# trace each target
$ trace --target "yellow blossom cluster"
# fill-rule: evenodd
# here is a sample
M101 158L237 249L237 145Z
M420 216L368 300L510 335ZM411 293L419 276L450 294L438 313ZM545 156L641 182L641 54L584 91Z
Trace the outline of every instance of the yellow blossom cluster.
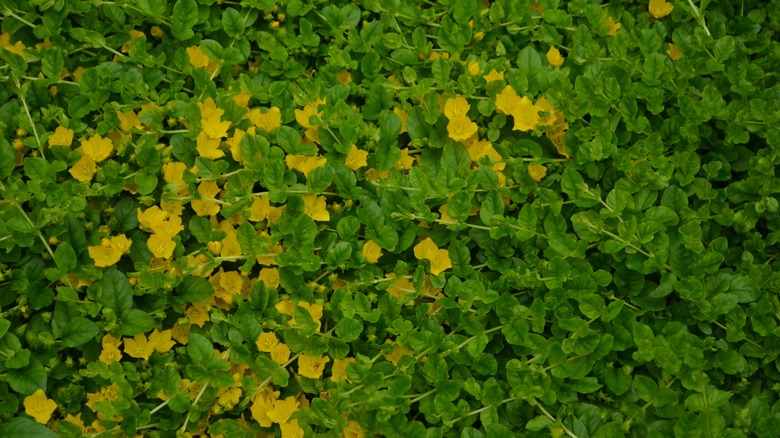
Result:
M512 116L514 120L513 130L524 132L532 131L541 126L550 128L545 132L561 154L568 157L563 147L563 137L568 127L561 112L556 112L544 96L535 103L525 96L520 97L511 85L507 85L496 97L496 110L503 114Z
M227 136L227 131L230 126L230 122L221 120L224 110L217 107L213 99L209 96L205 101L197 103L201 113L201 131L196 139L197 145L196 149L200 156L207 159L212 160L218 159L224 156L224 152L219 148L223 138Z
M457 141L463 141L468 139L478 132L478 126L468 116L470 105L464 97L459 96L447 100L444 106L444 113L449 121L447 128L449 137Z
M305 134L306 139L314 143L319 143L319 123L312 124L312 117L316 116L314 120L321 118L322 114L319 109L319 106L326 104L326 99L322 98L310 102L301 109L297 109L294 111L296 120L300 126L306 129Z
M199 46L191 46L186 49L189 59L190 63L193 67L206 69L205 70L213 75L220 66L219 62L211 61L208 57L202 50Z
M82 154L80 160L73 164L69 172L73 177L79 181L90 181L94 176L97 170L97 164L108 158L114 150L114 144L110 138L104 138L97 133L88 139L82 140L80 147L75 149ZM60 140L64 142L69 134L72 142L72 130L70 134L62 133L63 137L54 140Z
M139 208L137 214L140 228L145 231L148 231L152 233L147 242L147 247L155 257L167 259L171 257L176 247L176 243L172 240L183 228L181 217L181 206L174 204L166 204L167 210L157 206L153 206L143 211Z
M414 255L418 260L427 259L431 265L431 273L435 276L452 267L448 250L439 248L429 236L414 247Z
M132 241L125 236L124 234L108 238L103 238L100 245L87 247L90 256L94 261L96 267L106 267L114 265L121 259L122 255L130 252Z

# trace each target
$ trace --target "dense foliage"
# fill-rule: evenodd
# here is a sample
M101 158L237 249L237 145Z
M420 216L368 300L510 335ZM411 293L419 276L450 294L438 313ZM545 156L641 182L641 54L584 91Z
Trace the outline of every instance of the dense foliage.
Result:
M473 0L289 0L3 0L0 57L0 436L424 437L775 437L780 429L779 216L775 170L780 160L780 1L725 1Z

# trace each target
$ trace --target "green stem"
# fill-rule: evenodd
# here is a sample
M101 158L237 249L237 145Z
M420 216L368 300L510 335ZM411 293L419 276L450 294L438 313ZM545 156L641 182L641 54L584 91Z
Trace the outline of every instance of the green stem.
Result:
M200 399L204 393L210 382L207 380L203 385L192 404L193 409L198 403ZM183 425L180 429L180 432L183 433L185 432L189 421L191 416L192 410L190 410L185 418Z

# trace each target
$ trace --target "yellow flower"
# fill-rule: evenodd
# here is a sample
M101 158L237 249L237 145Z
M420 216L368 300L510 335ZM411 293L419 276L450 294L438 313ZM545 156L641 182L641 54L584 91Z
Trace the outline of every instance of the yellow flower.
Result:
M215 139L219 139L227 136L227 131L230 126L230 121L221 121L221 117L219 113L215 113L206 118L202 118L202 133L204 133L210 138Z
M94 162L98 163L108 158L113 150L113 144L111 139L102 137L97 133L90 138L81 142L80 151L90 157Z
M259 351L266 352L271 352L278 343L279 345L279 340L275 333L269 332L261 333L256 342L256 347L257 345Z
M364 438L365 434L362 428L358 422L353 420L349 420L346 427L345 426L344 433L342 438Z
M528 166L528 171L529 175L534 181L539 182L545 177L547 173L547 169L544 165L538 164L532 164Z
M124 352L132 357L148 360L154 350L154 345L148 342L147 337L142 333L130 338L123 338L124 346Z
M616 33L622 26L620 23L616 23L611 16L609 16L606 21L606 25L610 27L610 30L607 35L612 36L614 36Z
M470 108L470 104L468 102L464 97L459 96L447 100L444 107L444 113L447 118L451 120L457 117L466 117L468 112Z
M280 313L284 315L293 316L294 312L295 304L288 300L278 302L275 306L275 309Z
M470 75L475 76L479 74L480 72L480 66L478 62L470 62L468 65L468 71Z
M71 146L74 134L73 130L60 126L58 126L55 130L53 134L49 136L48 140L49 146L54 146L58 145L63 146Z
M118 347L113 345L104 345L101 353L99 357L99 360L109 365L115 362L121 362L122 354Z
M309 172L315 168L325 165L327 163L327 159L318 155L316 156L295 155L291 154L285 157L285 161L289 169L298 171L307 176Z
M398 361L404 356L409 355L414 355L414 351L406 348L400 347L397 344L393 346L393 350L389 353L384 355L385 359L392 363L393 365L397 365Z
M171 237L166 236L155 233L147 239L147 247L155 257L167 259L171 257L176 246L176 243L172 241Z
M182 344L187 344L189 337L189 329L191 328L191 324L188 323L184 324L179 323L175 323L171 329L171 335L173 339Z
M56 402L47 398L43 390L39 388L31 395L25 398L23 403L25 407L25 412L32 417L38 422L45 425L51 417L52 413L56 410L57 406Z
M669 43L667 53L669 57L672 61L674 61L678 60L683 57L683 54L675 44Z
M504 159L494 148L489 140L480 140L477 136L474 139L466 143L466 145L472 161L477 162L482 156L487 156L500 163L496 163L502 165L502 170L506 163L500 162Z
M549 64L553 67L559 67L563 64L564 60L559 50L552 45L546 55Z
M330 358L326 356L315 356L301 355L298 359L298 374L313 379L319 379L323 373L325 364L329 362Z
M263 427L271 427L273 423L268 417L268 413L272 408L280 392L270 392L267 387L266 387L255 395L251 410L252 417L256 421Z
M295 110L295 117L297 122L303 127L308 129L312 127L312 124L310 122L311 117L315 115L319 115L319 106L326 103L325 99L318 99L307 104L302 110Z
M299 426L298 421L294 419L286 423L280 425L281 434L281 438L304 438L304 430Z
M337 382L342 378L346 380L351 383L351 382L347 376L346 369L350 363L356 363L356 359L348 357L347 358L339 359L334 360L331 371L331 379L333 382Z
M255 197L252 204L250 208L250 215L248 220L255 222L267 219L268 212L270 208L270 204L269 199L267 194L263 194Z
M351 169L355 171L363 167L367 166L367 160L368 152L363 150L358 149L356 145L352 145L352 147L345 160L345 165Z
M86 427L81 418L81 413L77 414L79 415L74 416L71 414L67 414L63 421L65 421L74 425L82 429L82 432Z
M365 242L362 250L362 254L366 259L367 262L371 264L375 264L382 255L382 251L381 247L372 240L369 240Z
M210 59L203 52L199 46L192 46L188 48L187 47L186 51L189 57L190 64L195 67L200 68L205 68L209 65Z
M398 116L401 121L401 133L403 133L407 132L406 126L406 122L408 114L407 112L400 108L397 108L397 107L393 109L393 113L397 116Z
M373 181L382 178L387 178L389 175L389 171L380 171L376 169L371 168L371 169L366 170L364 174L364 178L369 181Z
M351 74L348 70L343 70L342 72L337 75L337 79L341 85L346 85L352 82Z
M196 150L201 157L211 160L219 159L225 155L223 151L219 147L221 143L221 138L210 138L205 132L201 132L197 137Z
M213 198L219 193L220 189L215 181L211 180L207 181L203 181L198 187L198 192L206 199L202 200L191 200L191 206L198 216L209 216L216 215L220 210L220 205L209 199Z
M210 316L203 303L202 302L192 304L185 312L185 315L188 319L190 323L203 327L206 322L210 320Z
M274 346L270 352L271 358L273 361L280 365L286 364L289 359L291 352L289 348L286 344L280 342Z
M154 350L155 350L159 353L164 353L170 350L176 343L172 340L172 330L164 330L161 332L156 329L155 328L149 336L149 344L151 344Z
M326 208L326 199L324 196L306 195L304 197L305 214L309 216L316 221L330 221L330 216Z
M121 339L116 338L109 334L105 334L101 340L101 344L104 349L109 347L113 347L118 348L122 345L122 343Z
M401 155L394 166L400 170L407 170L411 169L415 161L415 157L409 155L409 149L404 147L401 151Z
M322 305L318 304L310 304L304 301L300 301L297 305L307 310L312 319L318 324L317 331L319 331L321 324L320 320L323 314L323 309ZM293 318L289 321L291 325L296 325L294 315ZM294 314L294 307L290 314L295 315Z
M143 211L139 207L137 210L137 218L141 229L147 231L152 231L164 223L167 218L168 214L158 206L153 206Z
M217 402L218 406L225 408L227 410L232 409L235 405L239 403L242 393L242 389L236 386L232 386L228 387L223 387L218 390L218 397ZM240 380L238 383L240 384Z
M151 227L154 233L162 237L171 238L175 236L184 229L182 225L182 219L178 216L173 216L166 220L155 224Z
M451 118L447 127L447 129L450 138L457 141L461 141L466 140L478 131L478 126L467 117L463 116Z
M252 109L246 117L256 126L263 129L268 132L270 132L282 126L282 121L280 109L276 107L271 107L266 113L262 113L259 109Z
M110 245L111 247L120 251L125 254L129 253L132 245L132 241L125 236L125 233L120 235L114 236L110 238Z
M95 262L95 267L107 267L116 264L121 258L122 254L122 250L111 246L111 241L108 239L102 239L100 246L89 246L88 251L90 256Z
M160 37L164 36L165 33L160 27L156 26L152 26L150 30L151 35L156 38L160 38Z
M129 30L130 39L128 41L124 42L120 49L124 53L128 53L133 42L138 39L146 36L143 32L135 30Z
M233 95L233 100L237 107L242 108L246 108L248 105L252 97L252 93L244 92L243 91L234 96Z
M544 117L540 117L538 124L542 126L550 126L554 124L557 118L555 114L554 109L545 97L541 97L535 104L537 112L543 112L548 114Z
M215 101L211 97L207 97L204 101L196 103L200 110L201 120L208 119L212 117L220 117L224 114L224 110L218 108Z
M274 288L278 288L280 281L278 269L274 268L263 268L260 272L258 279L264 282L267 287Z
M525 132L535 129L539 122L539 117L537 109L531 101L531 100L524 96L520 100L518 104L514 109L512 115L514 119L514 125L513 130L517 130Z
M484 75L484 79L489 83L494 81L503 80L504 78L504 72L499 72L494 69L492 69L488 74Z
M519 97L515 91L511 86L507 85L496 97L496 109L500 112L507 115L512 114L515 108L519 105L520 101Z
M428 237L414 247L414 252L415 256L418 260L427 259L430 261L431 267L431 273L434 275L438 275L444 271L452 267L449 252L445 249L439 249L430 237Z
M164 181L168 184L184 184L183 177L184 172L187 168L187 165L182 162L176 162L172 161L167 163L162 166L163 172L163 177Z
M404 278L401 278L394 281L387 289L388 293L389 293L396 298L400 298L406 295L416 292L414 287L408 279ZM387 278L396 278L396 273L385 274Z
M648 7L649 12L652 17L656 19L662 18L670 14L674 8L672 4L667 2L664 0L650 0Z
M121 131L125 132L129 132L134 128L142 128L143 126L135 112L131 110L127 112L117 112L117 116L120 121L120 127Z
M273 404L273 406L267 413L268 418L275 423L282 424L287 423L291 415L299 409L299 403L295 397L290 396L282 400L276 400Z
M75 163L68 172L77 180L82 182L85 181L90 181L93 177L97 170L95 161L86 154L82 153L80 160Z

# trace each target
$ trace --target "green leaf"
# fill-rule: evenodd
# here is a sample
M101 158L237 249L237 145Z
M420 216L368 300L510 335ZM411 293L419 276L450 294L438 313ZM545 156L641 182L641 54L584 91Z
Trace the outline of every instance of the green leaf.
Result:
M8 331L11 325L11 322L6 319L4 319L0 318L0 339L4 338L3 337Z
M67 325L63 328L60 336L62 339L60 346L67 348L80 346L97 336L100 331L96 324L82 317L77 317L70 320Z
M7 381L13 390L20 394L26 395L30 395L39 389L45 390L47 382L47 374L40 362L32 358L27 367L20 369L12 369L7 371Z
M205 39L201 41L200 47L203 52L210 60L215 61L220 61L223 57L223 53L224 49L222 45L218 42L212 39Z
M195 276L188 276L176 288L176 300L181 303L194 303L202 301L212 296L215 292L213 285L209 281L204 278Z
M222 22L223 28L228 35L232 37L236 37L243 34L245 28L245 24L243 19L238 11L234 9L229 7L224 10L222 17Z
M64 242L59 243L54 253L54 257L56 264L67 272L71 272L77 265L77 261L76 254L72 246L68 242Z
M171 31L174 37L180 40L185 40L191 38L194 34L192 27L198 22L198 6L195 0L177 0L173 8L173 11L171 19Z
M307 215L301 215L296 221L293 235L300 246L301 245L313 243L317 235L317 226L314 220Z
M114 219L117 223L119 231L126 232L138 227L137 210L138 204L131 198L124 196L114 207Z
M4 138L0 138L0 178L5 178L12 174L15 167L16 157L15 151L9 142Z
M335 171L333 167L326 165L312 169L306 177L306 183L311 193L320 193L326 190L331 183L335 174Z
M41 59L41 70L46 76L52 79L58 79L64 68L64 59L61 48L55 46L50 50L43 52Z
M336 325L335 329L337 336L346 342L351 342L357 339L360 335L363 329L363 325L360 321L353 319L343 319Z
M381 60L379 56L376 51L369 51L363 58L360 64L361 71L366 77L370 79L376 77L379 73L382 67Z
M335 268L344 264L350 257L352 253L352 245L348 242L337 242L327 253L325 259L326 263L332 268Z
M205 336L195 333L190 335L188 344L187 345L187 351L190 358L194 363L203 365L210 361L214 356L214 349L212 344Z
M446 14L440 23L439 30L437 34L437 39L439 46L448 52L453 53L458 53L462 51L464 47L472 38L472 30L467 23L462 24L458 24L452 21Z
M26 438L56 438L59 436L44 425L30 419L18 417L10 419L6 424L0 426L0 436Z
M144 333L150 331L154 328L155 322L151 315L139 309L131 309L123 315L118 329L118 333L123 336L134 336L140 333Z
M123 316L133 307L133 295L132 288L127 277L119 271L113 268L104 272L100 282L102 293L100 303L105 307L113 310L119 316Z
M430 129L430 125L425 120L422 109L416 106L408 111L406 122L407 130L412 140L422 139L427 137Z
M276 132L276 138L277 144L290 154L301 154L301 135L294 129L288 126L281 126Z
M462 24L468 23L476 14L478 9L477 0L459 0L454 3L453 10L453 16L456 22Z

